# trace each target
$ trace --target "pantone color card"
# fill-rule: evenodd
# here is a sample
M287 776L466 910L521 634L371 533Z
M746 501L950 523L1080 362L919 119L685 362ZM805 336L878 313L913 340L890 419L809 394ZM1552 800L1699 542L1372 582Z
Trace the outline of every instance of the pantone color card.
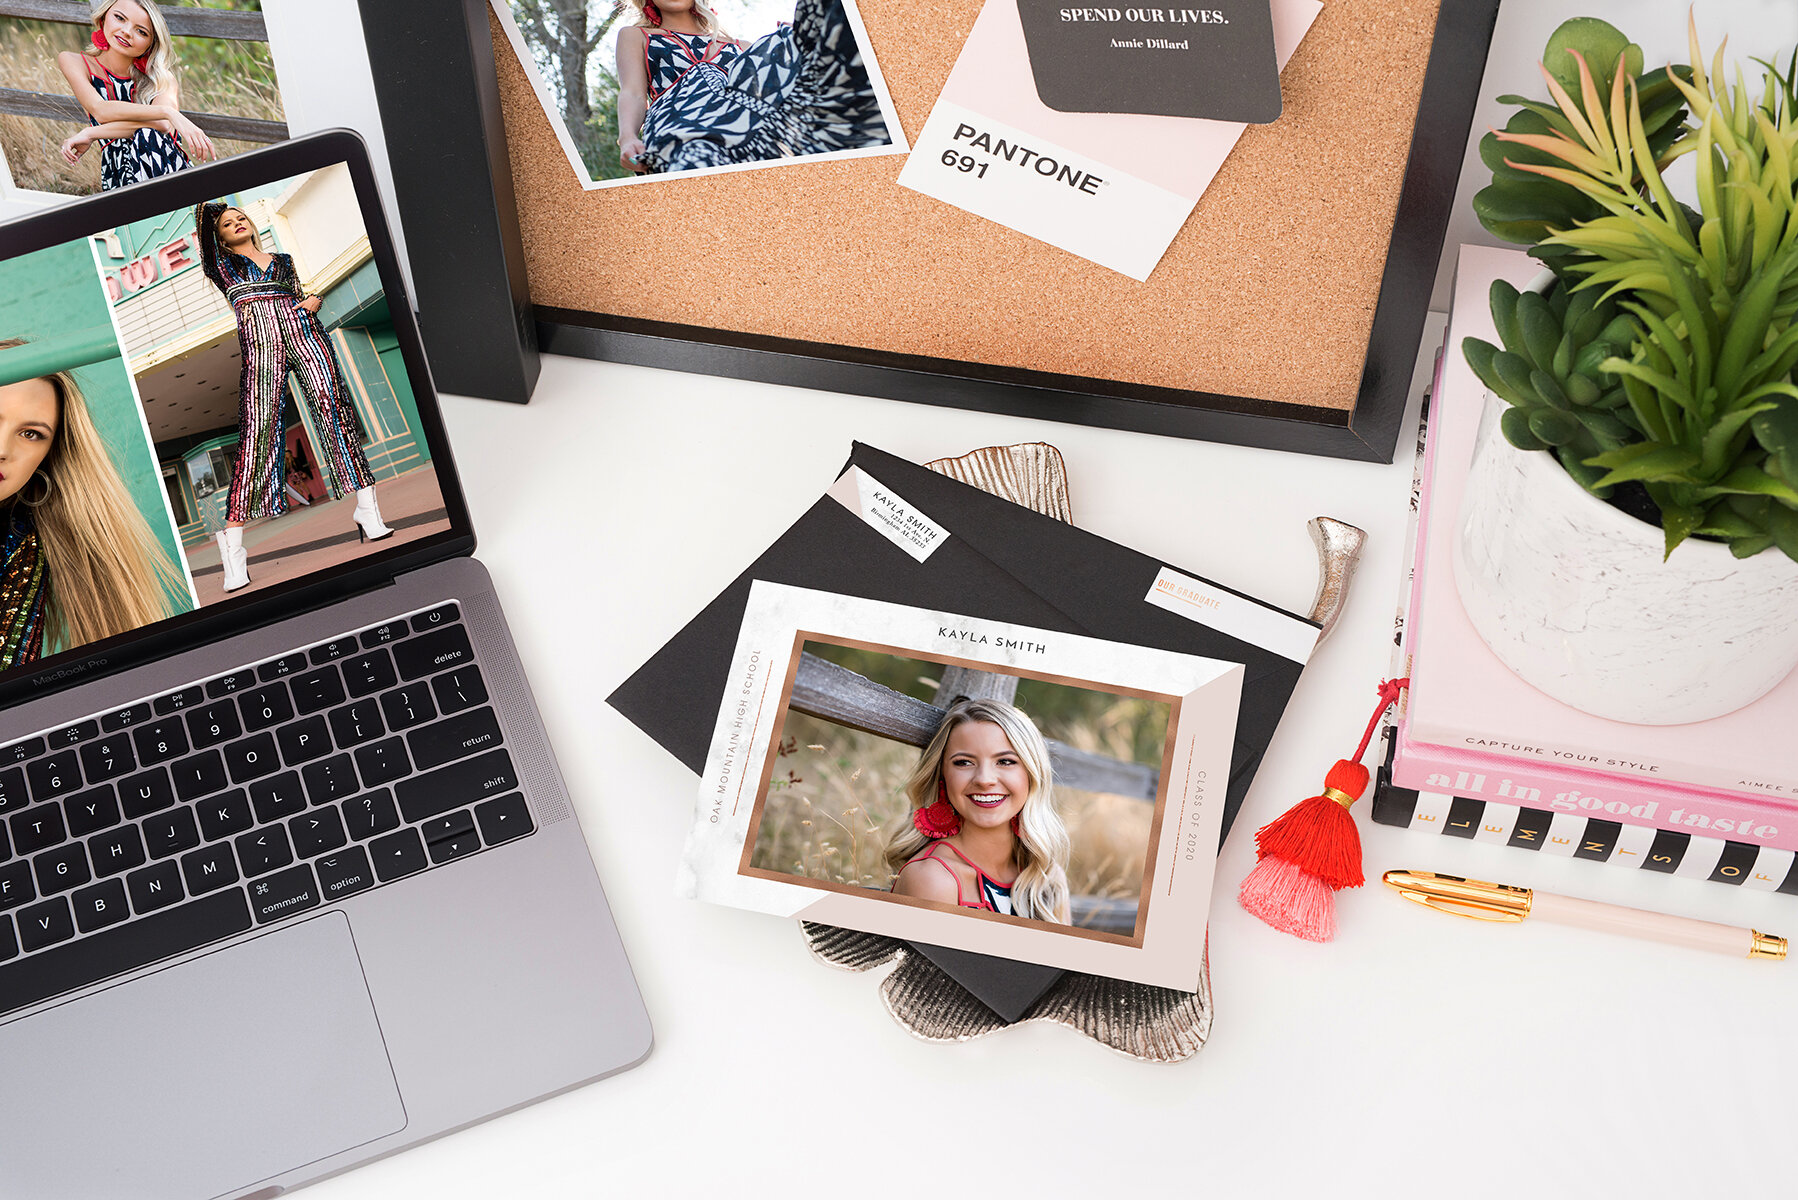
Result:
M1237 8L1208 0L1199 13L1229 18L1233 24L1166 18L1185 9L1117 9L1118 21L1099 47L1094 28L1108 21L1068 21L1088 27L1067 36L1039 36L1062 8L1031 9L1032 36L1028 39L1020 6L1033 0L987 0L901 174L903 185L1137 279L1147 279L1244 130L1242 115L1231 121L1155 114L1152 93L1186 96L1172 103L1190 108L1206 102L1200 93L1173 81L1192 78L1187 69L1226 44L1202 31L1236 28ZM1321 10L1319 0L1271 0L1274 61L1283 66ZM1267 111L1266 91L1244 85L1245 111ZM1177 35L1142 31L1148 25L1185 28ZM1134 79L1126 93L1112 86L1122 74ZM1152 12L1163 14L1160 21L1126 21ZM1126 103L1144 111L1097 111ZM1070 13L1111 13L1111 9L1066 9ZM1266 0L1261 0L1260 20L1268 19ZM1159 45L1185 41L1184 50Z

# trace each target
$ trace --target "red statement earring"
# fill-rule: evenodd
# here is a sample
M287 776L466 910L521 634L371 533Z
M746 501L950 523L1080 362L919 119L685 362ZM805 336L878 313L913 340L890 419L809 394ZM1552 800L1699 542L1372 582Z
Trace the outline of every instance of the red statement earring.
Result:
M662 18L658 7L650 0L646 0L643 7L643 11L652 24L657 27L662 26Z
M939 780L939 797L933 804L914 810L912 821L915 828L927 838L940 839L954 835L960 828L960 820L947 798L945 785Z
M97 51L103 51L107 48L109 44L103 32L97 29L92 33L90 41Z

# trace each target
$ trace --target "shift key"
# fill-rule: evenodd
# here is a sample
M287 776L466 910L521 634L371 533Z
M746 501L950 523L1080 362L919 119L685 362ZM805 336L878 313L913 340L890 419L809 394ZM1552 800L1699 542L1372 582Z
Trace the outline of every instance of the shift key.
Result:
M519 788L508 751L502 748L402 781L396 785L396 794L403 816L408 823L415 823L444 812L471 805L479 800Z

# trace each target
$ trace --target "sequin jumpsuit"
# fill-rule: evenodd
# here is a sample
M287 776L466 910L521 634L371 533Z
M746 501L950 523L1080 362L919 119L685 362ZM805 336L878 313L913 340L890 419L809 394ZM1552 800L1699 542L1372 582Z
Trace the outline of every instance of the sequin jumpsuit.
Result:
M197 214L204 272L224 294L235 312L242 351L238 452L226 508L226 522L235 523L282 515L287 509L284 468L285 454L282 414L285 378L291 370L311 411L325 481L334 499L375 484L364 452L353 401L326 333L316 316L298 306L303 298L290 254L274 254L266 269L216 244L216 220L224 205L206 204Z

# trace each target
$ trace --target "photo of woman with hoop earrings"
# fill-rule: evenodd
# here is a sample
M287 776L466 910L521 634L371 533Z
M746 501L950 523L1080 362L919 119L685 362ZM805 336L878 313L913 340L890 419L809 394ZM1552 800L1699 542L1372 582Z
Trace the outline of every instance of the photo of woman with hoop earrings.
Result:
M1066 924L1070 921L1067 867L1071 849L1069 835L1055 807L1049 751L1035 724L1015 706L995 700L963 700L950 707L904 788L911 805L908 819L888 836L887 859L896 872L891 889L895 894L1020 918Z
M254 224L242 210L216 201L196 206L195 219L203 272L225 296L235 316L242 357L236 461L219 539L226 593L249 585L248 554L242 543L243 526L250 521L281 516L289 509L282 411L288 373L292 372L312 414L324 479L333 499L355 492L353 520L361 541L390 538L394 531L383 523L376 501L374 478L362 447L361 431L340 363L316 315L322 301L301 289L291 254L265 252Z
M176 613L169 595L187 593L187 582L155 537L118 474L74 377L64 370L0 386L0 590L0 669L138 628ZM28 345L23 339L0 340L0 352Z
M93 9L91 44L83 51L65 51L57 56L57 63L90 121L89 127L67 138L60 148L64 160L72 166L96 143L101 143L101 188L108 190L159 177L217 156L210 138L180 111L180 95L168 25L154 0L98 0Z

